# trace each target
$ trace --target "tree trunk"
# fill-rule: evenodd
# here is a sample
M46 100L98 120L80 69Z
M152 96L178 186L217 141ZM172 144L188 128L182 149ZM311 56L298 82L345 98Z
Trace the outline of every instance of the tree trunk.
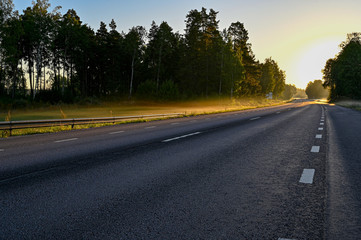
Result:
M33 61L29 60L28 69L29 75L30 91L30 96L33 96L33 80L32 75L33 77L32 72L32 62Z
M131 78L130 83L129 95L129 99L131 99L132 95L133 86L134 70L134 66L136 51L136 49L134 49L132 60Z
M13 84L12 95L12 99L16 98L15 97L16 90L17 80L17 64L15 64L12 66L13 72Z
M21 70L22 78L23 92L24 98L26 95L26 82L25 75L23 73L23 60L21 60Z
M163 42L162 42L160 47L159 54L158 64L157 79L157 92L159 88L160 76L160 70L161 64L162 52Z
M0 94L2 94L2 91L5 89L2 89L1 84L3 80L3 65L2 56L0 56Z
M222 50L221 65L220 72L219 91L219 96L221 96L222 90L222 77L223 65L224 55Z
M37 52L36 67L37 74L36 79L36 83L35 85L33 98L34 100L36 95L39 87L39 81L41 80L42 70L42 60L41 47L39 47ZM40 89L41 87L41 82L40 84Z

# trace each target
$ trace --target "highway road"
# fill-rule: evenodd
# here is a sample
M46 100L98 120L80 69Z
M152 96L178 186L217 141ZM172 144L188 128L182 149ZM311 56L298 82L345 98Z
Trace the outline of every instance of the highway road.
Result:
M0 239L277 239L360 239L361 233L361 133L361 113L333 105L303 101L269 108L122 125L58 133L0 139Z

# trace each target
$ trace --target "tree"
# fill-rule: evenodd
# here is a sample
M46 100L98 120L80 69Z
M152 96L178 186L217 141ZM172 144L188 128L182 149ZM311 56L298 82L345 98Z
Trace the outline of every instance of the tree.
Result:
M295 85L287 84L285 85L285 89L283 93L283 97L281 97L285 100L288 100L292 98L297 93L297 89Z
M242 81L238 82L237 87L236 94L237 92L238 97L246 96L246 97L259 95L262 88L260 84L259 79L261 75L260 63L256 60L252 50L252 45L248 42L249 38L248 36L248 32L245 28L243 23L236 22L232 23L228 29L229 34L235 47L242 55L242 63L244 68L245 76Z
M181 77L183 82L182 86L186 86L187 90L192 95L201 95L207 97L212 94L219 93L219 81L221 73L222 49L222 38L218 28L217 12L212 9L208 10L203 7L201 11L196 10L192 10L188 13L186 21L185 38L185 52L181 61L182 68ZM189 91L189 86L192 86L192 91Z
M330 100L336 100L341 97L346 97L356 99L361 99L361 33L353 33L347 35L347 40L340 45L341 49L340 53L333 59L329 59L326 63L323 73L324 86L330 88Z
M278 65L277 62L274 61L273 63L275 83L275 86L273 90L273 97L275 98L279 98L281 97L284 90L285 89L286 75L285 71L281 70Z
M5 77L6 79L5 72L5 54L4 49L5 47L3 41L4 36L7 25L6 22L12 15L14 6L12 0L0 0L0 95L4 95L5 93Z
M11 96L14 100L16 91L20 82L19 80L22 79L22 73L18 67L22 57L21 45L21 41L23 34L23 29L19 18L15 16L7 19L5 26L2 31L2 44L4 51L4 64L1 71L6 70L10 77L9 82L9 87L11 84L12 92ZM24 83L25 82L21 82L23 83L23 88L25 88ZM6 66L6 68L3 67Z
M138 26L137 27L133 27L125 37L124 41L126 48L126 57L131 64L131 69L129 87L129 94L128 98L130 99L131 98L133 93L134 83L135 68L137 64L137 62L141 62L141 56L143 55L144 45L144 39L146 35L146 32L144 27Z
M261 71L260 84L262 88L262 93L265 97L266 94L268 94L274 90L276 83L275 75L274 70L275 70L274 65L275 64L271 58L267 58L265 61L265 63L261 64Z
M321 80L316 80L313 82L309 82L305 90L307 95L309 99L316 99L325 98L329 95L328 90L323 87L322 82Z
M169 26L167 22L162 22L159 27L153 20L151 28L149 32L148 37L149 41L146 48L144 58L147 74L151 76L156 83L156 89L159 90L159 87L162 81L173 79L175 78L176 71L176 67L178 64L178 58L179 38L174 32L173 34L173 29Z

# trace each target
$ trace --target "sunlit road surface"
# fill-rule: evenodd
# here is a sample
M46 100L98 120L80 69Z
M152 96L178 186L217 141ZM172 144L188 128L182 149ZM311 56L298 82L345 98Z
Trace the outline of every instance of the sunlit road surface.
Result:
M310 102L299 102L272 108L116 126L53 134L9 138L0 140L0 239L359 239L361 235L361 156L360 151L361 113L335 106Z

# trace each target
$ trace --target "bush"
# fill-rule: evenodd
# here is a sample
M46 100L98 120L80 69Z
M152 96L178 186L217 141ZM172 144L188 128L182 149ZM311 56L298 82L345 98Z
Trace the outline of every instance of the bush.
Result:
M160 85L160 86L158 94L158 98L161 100L175 100L179 99L180 94L179 93L178 87L173 81L169 80L168 80L164 82Z
M155 82L148 80L147 81L140 83L138 87L136 92L136 96L141 99L149 100L153 100L156 99L157 95L157 87Z

